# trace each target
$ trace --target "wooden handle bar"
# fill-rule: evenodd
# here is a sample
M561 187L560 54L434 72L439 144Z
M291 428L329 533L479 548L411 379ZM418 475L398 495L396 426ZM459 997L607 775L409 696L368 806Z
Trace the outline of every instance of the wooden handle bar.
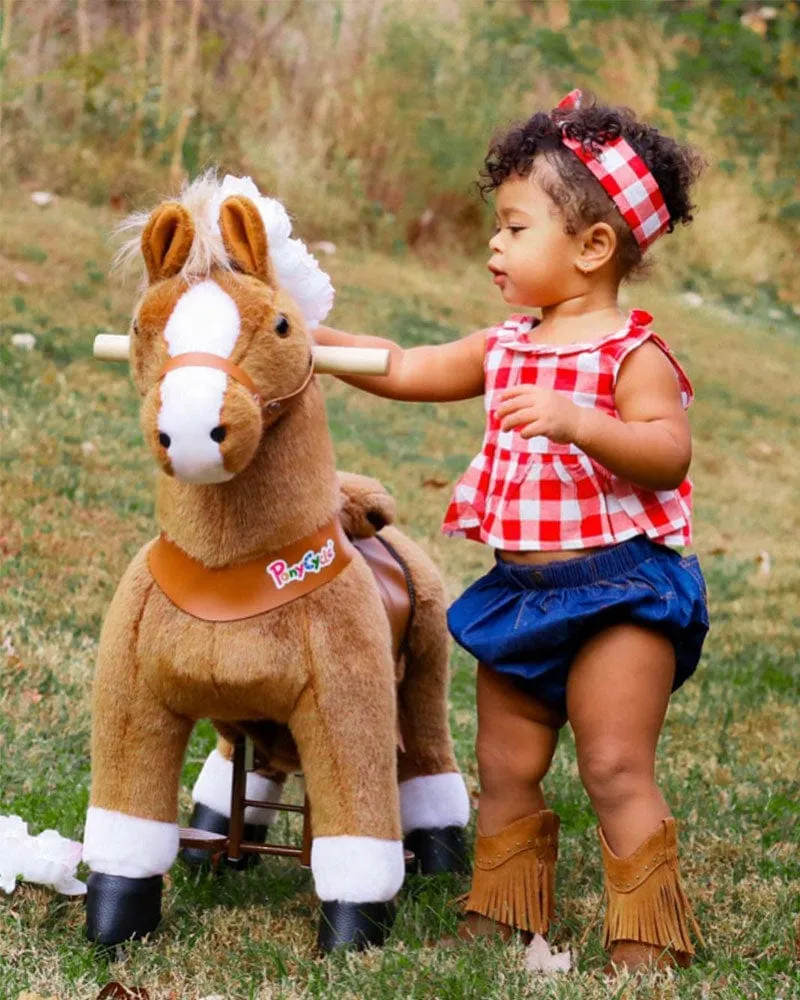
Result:
M390 361L390 352L384 349L351 347L321 346L313 346L314 369L316 373L383 375L388 374ZM129 356L130 337L126 335L100 334L95 337L93 352L95 359L109 361L127 361Z

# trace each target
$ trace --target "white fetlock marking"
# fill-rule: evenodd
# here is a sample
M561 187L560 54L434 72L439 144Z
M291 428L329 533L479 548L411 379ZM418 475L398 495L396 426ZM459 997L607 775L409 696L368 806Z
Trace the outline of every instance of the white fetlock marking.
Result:
M366 837L340 836L314 838L312 846L311 865L317 895L321 900L359 903L391 901L400 889L404 876L404 859L402 842Z
M246 799L280 802L283 790L283 786L255 772L248 772L246 779ZM268 826L274 822L276 817L276 810L249 806L245 810L245 823L263 826Z
M213 810L230 819L233 770L232 761L226 760L215 748L209 755L205 762L192 791L193 801ZM282 794L283 786L254 772L248 772L246 780L246 798L279 802ZM266 826L275 821L275 811L258 807L249 807L245 808L245 823Z
M177 824L142 818L96 807L89 807L84 834L83 859L94 872L136 878L145 878L166 873L176 858L179 846L179 834Z
M441 828L451 826L466 827L469 821L470 811L469 797L461 773L451 772L442 774L422 776L404 782L399 785L402 829L405 834L413 830Z

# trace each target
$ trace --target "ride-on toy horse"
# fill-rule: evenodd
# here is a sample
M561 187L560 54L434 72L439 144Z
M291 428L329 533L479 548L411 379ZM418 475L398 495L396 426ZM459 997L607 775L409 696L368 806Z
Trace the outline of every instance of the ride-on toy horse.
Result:
M207 179L152 212L140 240L149 282L133 321L129 359L141 402L142 432L158 463L157 512L162 534L137 553L120 582L103 626L95 681L92 744L92 786L83 855L92 870L88 885L88 935L103 945L152 932L159 920L163 877L178 853L177 797L183 754L195 720L210 717L221 731L246 721L249 732L281 733L276 745L298 750L313 817L312 874L322 905L319 940L322 949L382 942L391 923L391 903L404 877L403 835L414 838L423 855L428 838L452 844L452 868L460 867L461 836L469 813L467 793L455 762L447 719L447 643L443 587L433 564L416 544L392 526L380 532L411 576L416 605L397 676L389 622L374 574L342 528L340 489L320 386L313 375L312 346L303 314L277 278L260 205L245 196L226 197L210 224L207 213L220 185Z

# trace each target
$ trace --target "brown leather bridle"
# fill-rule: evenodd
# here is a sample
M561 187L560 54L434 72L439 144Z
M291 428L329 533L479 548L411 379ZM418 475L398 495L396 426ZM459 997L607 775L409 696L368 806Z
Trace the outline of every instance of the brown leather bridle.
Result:
M246 388L251 394L259 407L273 415L281 411L284 405L302 393L308 386L314 373L313 356L309 360L308 372L299 388L287 395L264 401L251 377L245 370L228 359L215 354L203 352L186 352L169 359L163 366L159 374L159 382L171 371L186 367L202 367L220 370Z

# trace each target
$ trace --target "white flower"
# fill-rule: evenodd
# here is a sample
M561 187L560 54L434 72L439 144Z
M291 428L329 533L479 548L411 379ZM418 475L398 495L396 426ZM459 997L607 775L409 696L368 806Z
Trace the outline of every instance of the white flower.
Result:
M26 881L52 886L57 891L67 895L81 895L86 893L86 885L75 878L75 873L82 854L81 844L64 838L54 830L47 830L35 837L28 835L27 825L19 816L0 816L0 889L9 894L15 889L17 876Z
M23 350L32 350L36 344L36 339L34 335L30 333L19 333L11 335L11 345Z

